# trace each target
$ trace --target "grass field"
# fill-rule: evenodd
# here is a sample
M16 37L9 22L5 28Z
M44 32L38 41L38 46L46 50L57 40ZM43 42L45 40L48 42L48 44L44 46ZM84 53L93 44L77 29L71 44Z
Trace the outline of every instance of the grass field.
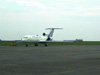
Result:
M100 42L91 42L87 41L89 42L79 42L67 43L63 42L65 43L47 43L50 45L100 45ZM25 45L25 43L12 41L0 41L0 46L9 46L12 42L15 46L20 45ZM29 45L34 45L34 43L29 43ZM45 45L43 44L39 43L39 45Z

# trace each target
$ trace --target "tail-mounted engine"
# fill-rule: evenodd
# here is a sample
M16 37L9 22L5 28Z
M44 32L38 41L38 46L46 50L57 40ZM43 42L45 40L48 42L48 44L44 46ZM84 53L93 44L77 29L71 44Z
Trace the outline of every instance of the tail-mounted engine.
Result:
M45 34L47 33L43 33L43 36L47 35Z
M48 34L47 33L43 33L43 36L48 36Z

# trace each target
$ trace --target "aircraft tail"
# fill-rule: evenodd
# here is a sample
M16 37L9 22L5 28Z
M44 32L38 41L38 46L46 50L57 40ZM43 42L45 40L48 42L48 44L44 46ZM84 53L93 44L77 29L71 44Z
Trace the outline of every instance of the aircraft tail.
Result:
M45 29L50 30L49 35L48 33L47 39L48 41L53 39L53 34L55 29L63 29L61 28L47 28Z

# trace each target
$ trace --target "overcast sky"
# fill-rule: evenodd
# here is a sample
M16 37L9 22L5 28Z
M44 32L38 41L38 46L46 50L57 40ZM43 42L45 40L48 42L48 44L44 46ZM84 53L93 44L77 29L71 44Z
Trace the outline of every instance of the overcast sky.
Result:
M21 39L24 35L32 35L37 34L42 35L43 32L49 32L48 30L44 30L46 29L44 28L53 27L63 28L63 30L55 30L54 35L54 40L69 40L80 39L92 41L100 41L100 0L0 0L0 38L3 40L17 40Z

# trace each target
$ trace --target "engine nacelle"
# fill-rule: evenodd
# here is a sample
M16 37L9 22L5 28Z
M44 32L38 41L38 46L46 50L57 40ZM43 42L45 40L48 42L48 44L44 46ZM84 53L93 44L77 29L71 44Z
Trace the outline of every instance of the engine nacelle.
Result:
M43 36L48 36L48 34L47 33L43 33Z
M43 33L43 36L47 35L45 34L47 33Z

